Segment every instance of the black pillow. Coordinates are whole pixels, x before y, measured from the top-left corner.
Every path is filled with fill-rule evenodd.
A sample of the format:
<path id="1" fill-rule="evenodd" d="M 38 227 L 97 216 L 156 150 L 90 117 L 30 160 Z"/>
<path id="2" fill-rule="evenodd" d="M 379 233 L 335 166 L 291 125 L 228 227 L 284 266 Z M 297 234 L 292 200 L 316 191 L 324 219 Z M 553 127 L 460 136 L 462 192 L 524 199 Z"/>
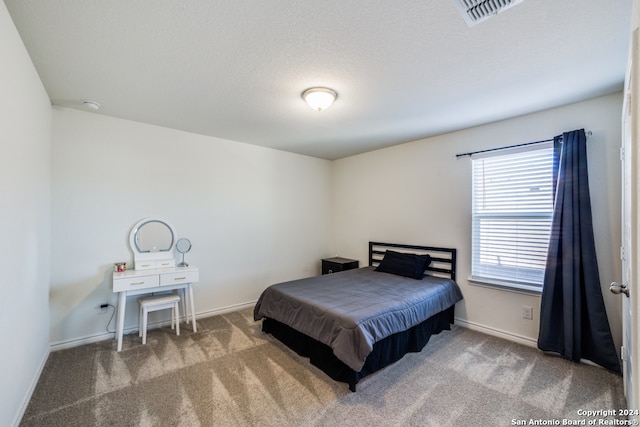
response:
<path id="1" fill-rule="evenodd" d="M 422 255 L 407 253 L 403 253 L 387 250 L 382 260 L 375 271 L 384 272 L 422 280 L 425 270 L 431 262 L 431 258 L 428 254 Z"/>

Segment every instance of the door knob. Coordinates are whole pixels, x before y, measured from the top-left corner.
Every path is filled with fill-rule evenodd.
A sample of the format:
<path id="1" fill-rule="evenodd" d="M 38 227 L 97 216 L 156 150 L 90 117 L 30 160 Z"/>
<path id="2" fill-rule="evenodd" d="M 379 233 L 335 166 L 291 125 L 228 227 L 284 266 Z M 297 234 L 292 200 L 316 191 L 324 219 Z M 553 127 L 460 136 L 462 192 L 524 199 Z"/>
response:
<path id="1" fill-rule="evenodd" d="M 617 294 L 619 294 L 624 293 L 628 298 L 629 296 L 629 290 L 628 285 L 617 282 L 613 281 L 615 282 L 612 282 L 609 289 L 612 293 Z"/>

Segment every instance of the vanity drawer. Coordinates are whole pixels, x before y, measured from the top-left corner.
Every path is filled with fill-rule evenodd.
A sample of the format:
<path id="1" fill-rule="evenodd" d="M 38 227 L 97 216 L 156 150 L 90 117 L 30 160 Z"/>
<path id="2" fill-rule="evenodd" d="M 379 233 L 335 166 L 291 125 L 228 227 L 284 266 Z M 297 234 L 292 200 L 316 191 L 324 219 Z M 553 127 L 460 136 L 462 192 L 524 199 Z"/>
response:
<path id="1" fill-rule="evenodd" d="M 156 262 L 154 261 L 143 261 L 139 262 L 135 262 L 135 270 L 140 270 L 155 269 L 156 267 Z"/>
<path id="2" fill-rule="evenodd" d="M 156 275 L 143 276 L 139 276 L 116 278 L 113 279 L 113 291 L 116 292 L 129 291 L 139 289 L 149 288 L 161 286 L 160 285 L 159 275 L 155 274 Z"/>
<path id="3" fill-rule="evenodd" d="M 199 271 L 183 271 L 179 272 L 160 274 L 160 286 L 166 286 L 175 284 L 190 283 L 197 282 L 199 279 Z"/>
<path id="4" fill-rule="evenodd" d="M 157 261 L 155 264 L 157 269 L 158 268 L 164 268 L 175 267 L 175 259 L 171 259 L 173 260 L 169 260 Z"/>
<path id="5" fill-rule="evenodd" d="M 170 260 L 150 261 L 139 261 L 135 263 L 135 270 L 144 270 L 162 268 L 166 268 L 175 267 L 175 259 Z"/>

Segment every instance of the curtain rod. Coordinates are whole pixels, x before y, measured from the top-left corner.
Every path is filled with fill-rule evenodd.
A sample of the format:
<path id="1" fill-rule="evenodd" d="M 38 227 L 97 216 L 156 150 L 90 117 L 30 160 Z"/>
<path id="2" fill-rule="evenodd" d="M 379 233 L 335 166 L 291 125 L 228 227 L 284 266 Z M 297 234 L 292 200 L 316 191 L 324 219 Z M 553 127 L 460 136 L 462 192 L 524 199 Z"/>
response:
<path id="1" fill-rule="evenodd" d="M 520 147 L 549 142 L 553 142 L 554 138 L 549 139 L 531 142 L 513 145 L 495 148 L 482 150 L 471 152 L 459 154 L 456 155 L 456 159 L 457 158 L 468 156 L 471 157 L 472 155 L 489 152 L 502 150 L 507 149 Z M 587 137 L 592 135 L 592 131 L 586 131 L 585 133 Z"/>

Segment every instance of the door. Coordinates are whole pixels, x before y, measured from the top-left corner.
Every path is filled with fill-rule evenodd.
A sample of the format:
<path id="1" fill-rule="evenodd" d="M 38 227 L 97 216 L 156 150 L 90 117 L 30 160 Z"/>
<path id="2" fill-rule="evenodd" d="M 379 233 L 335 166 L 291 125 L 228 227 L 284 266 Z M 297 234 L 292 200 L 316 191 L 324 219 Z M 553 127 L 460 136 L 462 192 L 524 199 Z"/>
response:
<path id="1" fill-rule="evenodd" d="M 635 29 L 632 34 L 629 63 L 625 85 L 625 93 L 622 122 L 623 141 L 621 150 L 622 170 L 622 243 L 621 253 L 622 265 L 622 283 L 613 283 L 611 289 L 614 293 L 621 293 L 623 310 L 622 316 L 623 332 L 623 347 L 621 353 L 623 364 L 624 386 L 628 409 L 640 409 L 640 393 L 638 389 L 640 382 L 639 372 L 635 372 L 640 368 L 638 346 L 639 317 L 638 304 L 639 296 L 636 288 L 638 281 L 638 252 L 637 248 L 638 238 L 638 197 L 637 193 L 640 188 L 638 181 L 638 168 L 640 164 L 638 157 L 640 151 L 637 147 L 639 134 L 638 129 L 640 123 L 638 119 L 638 87 L 640 83 L 638 73 L 638 42 L 639 30 Z"/>

